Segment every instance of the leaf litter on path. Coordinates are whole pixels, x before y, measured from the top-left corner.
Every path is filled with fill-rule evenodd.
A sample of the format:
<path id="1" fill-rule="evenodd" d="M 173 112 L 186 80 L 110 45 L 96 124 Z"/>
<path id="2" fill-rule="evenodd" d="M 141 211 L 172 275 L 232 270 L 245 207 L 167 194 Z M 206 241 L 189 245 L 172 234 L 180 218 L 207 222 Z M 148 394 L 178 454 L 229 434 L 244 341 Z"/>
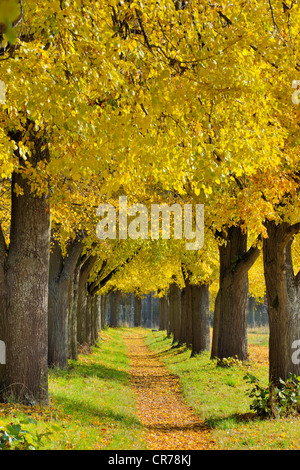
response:
<path id="1" fill-rule="evenodd" d="M 130 377 L 131 385 L 135 392 L 137 400 L 137 413 L 139 418 L 146 430 L 145 440 L 151 450 L 212 450 L 215 446 L 209 430 L 204 425 L 202 420 L 193 412 L 192 408 L 185 404 L 182 396 L 179 378 L 170 373 L 157 355 L 150 350 L 144 341 L 144 335 L 137 333 L 125 336 L 125 341 L 128 356 L 131 362 Z"/>

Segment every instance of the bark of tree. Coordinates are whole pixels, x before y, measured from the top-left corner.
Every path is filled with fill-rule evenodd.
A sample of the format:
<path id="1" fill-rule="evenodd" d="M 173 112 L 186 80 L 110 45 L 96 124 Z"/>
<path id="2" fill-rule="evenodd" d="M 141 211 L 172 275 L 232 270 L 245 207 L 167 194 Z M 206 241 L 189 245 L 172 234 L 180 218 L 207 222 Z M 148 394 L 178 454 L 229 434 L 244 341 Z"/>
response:
<path id="1" fill-rule="evenodd" d="M 113 328 L 118 327 L 118 308 L 119 304 L 120 292 L 119 291 L 115 291 L 110 294 L 110 322 L 109 326 Z"/>
<path id="2" fill-rule="evenodd" d="M 47 309 L 50 235 L 50 212 L 47 194 L 39 195 L 33 194 L 30 183 L 27 178 L 14 171 L 12 178 L 10 244 L 8 249 L 5 245 L 3 234 L 1 234 L 0 263 L 0 299 L 2 322 L 6 347 L 6 362 L 4 374 L 4 387 L 1 394 L 3 400 L 17 400 L 30 404 L 48 404 L 48 369 L 47 358 L 48 352 L 47 329 Z M 34 148 L 31 155 L 28 159 L 34 168 L 39 161 L 49 161 L 49 155 L 47 147 L 43 139 L 32 136 Z M 22 192 L 18 197 L 15 191 L 17 184 Z M 23 136 L 13 135 L 12 138 L 16 141 Z M 19 163 L 22 167 L 22 158 Z"/>
<path id="3" fill-rule="evenodd" d="M 87 315 L 87 308 L 88 286 L 88 280 L 91 272 L 96 261 L 96 256 L 92 255 L 88 255 L 81 267 L 79 277 L 78 288 L 77 311 L 77 340 L 78 344 L 82 346 L 86 343 L 88 344 Z"/>
<path id="4" fill-rule="evenodd" d="M 67 368 L 68 364 L 69 350 L 69 322 L 74 296 L 74 286 L 75 271 L 80 259 L 82 253 L 83 247 L 81 240 L 77 239 L 69 243 L 66 257 L 64 260 L 59 242 L 53 238 L 50 256 L 49 281 L 48 316 L 48 363 L 50 367 Z"/>
<path id="5" fill-rule="evenodd" d="M 97 293 L 89 292 L 87 299 L 87 308 L 86 313 L 87 311 L 86 322 L 86 341 L 87 345 L 92 346 L 96 344 L 101 326 L 101 315 L 100 296 L 97 295 Z"/>
<path id="6" fill-rule="evenodd" d="M 180 342 L 180 321 L 181 311 L 180 307 L 181 307 L 180 301 L 181 295 L 179 287 L 175 283 L 171 283 L 169 291 L 169 299 L 170 321 L 170 331 L 173 336 L 173 344 Z"/>
<path id="7" fill-rule="evenodd" d="M 215 339 L 217 346 L 217 351 L 213 351 L 215 357 L 221 358 L 236 357 L 240 360 L 247 360 L 247 329 L 248 307 L 249 292 L 248 279 L 248 272 L 251 267 L 259 255 L 260 251 L 256 244 L 247 251 L 247 233 L 243 232 L 239 226 L 232 226 L 227 229 L 227 233 L 222 235 L 225 242 L 219 246 L 220 260 L 220 276 L 219 311 L 215 311 L 215 318 L 218 323 L 218 328 L 212 333 L 219 336 Z"/>
<path id="8" fill-rule="evenodd" d="M 135 300 L 134 307 L 134 327 L 139 327 L 141 326 L 142 312 L 142 301 L 140 296 L 135 295 L 134 302 Z"/>
<path id="9" fill-rule="evenodd" d="M 152 305 L 151 298 L 151 294 L 148 294 L 146 298 L 146 326 L 147 328 L 151 328 L 151 303 Z"/>
<path id="10" fill-rule="evenodd" d="M 269 343 L 269 379 L 277 385 L 280 378 L 285 380 L 289 377 L 289 373 L 300 375 L 300 371 L 299 358 L 293 357 L 293 353 L 296 353 L 299 346 L 295 348 L 294 341 L 300 341 L 300 271 L 296 276 L 294 273 L 291 250 L 294 235 L 300 231 L 300 224 L 290 225 L 287 223 L 281 223 L 277 225 L 274 221 L 266 221 L 266 225 L 268 236 L 263 242 L 263 249 L 264 269 L 266 288 L 270 332 Z"/>
<path id="11" fill-rule="evenodd" d="M 249 322 L 251 326 L 254 327 L 256 323 L 255 320 L 255 298 L 251 296 L 249 298 L 249 309 L 248 324 Z"/>
<path id="12" fill-rule="evenodd" d="M 210 303 L 209 284 L 203 284 L 201 285 L 191 285 L 192 309 L 192 351 L 191 355 L 192 357 L 204 351 L 210 351 L 210 332 L 209 309 Z"/>
<path id="13" fill-rule="evenodd" d="M 107 323 L 106 306 L 107 308 L 107 296 L 105 295 L 101 295 L 101 329 L 104 329 Z"/>
<path id="14" fill-rule="evenodd" d="M 191 347 L 192 345 L 192 298 L 191 286 L 188 273 L 185 278 L 185 286 L 182 290 L 181 301 L 181 320 L 182 324 L 181 335 L 181 342 L 186 344 L 187 347 Z"/>
<path id="15" fill-rule="evenodd" d="M 96 344 L 97 340 L 98 342 L 99 333 L 101 330 L 101 298 L 99 294 L 94 294 L 94 308 L 93 323 L 93 327 L 92 344 Z"/>
<path id="16" fill-rule="evenodd" d="M 168 298 L 165 294 L 165 296 L 159 298 L 159 329 L 162 330 L 168 330 L 168 311 L 169 307 L 168 302 Z"/>
<path id="17" fill-rule="evenodd" d="M 218 290 L 215 301 L 214 309 L 213 328 L 213 334 L 211 352 L 211 359 L 217 358 L 218 345 L 219 335 L 219 331 L 220 311 L 220 299 L 221 295 L 220 290 Z"/>
<path id="18" fill-rule="evenodd" d="M 89 346 L 91 346 L 93 342 L 92 339 L 93 318 L 94 312 L 94 297 L 88 294 L 87 295 L 86 303 L 85 318 L 85 343 Z"/>
<path id="19" fill-rule="evenodd" d="M 98 341 L 99 335 L 99 334 L 101 331 L 101 298 L 99 294 L 98 294 L 96 298 L 96 307 L 95 325 L 95 341 Z"/>
<path id="20" fill-rule="evenodd" d="M 80 271 L 82 264 L 80 260 L 76 266 L 74 276 L 73 289 L 73 293 L 71 301 L 71 305 L 69 311 L 69 358 L 73 360 L 78 360 L 77 334 L 77 315 L 78 295 L 79 281 Z"/>
<path id="21" fill-rule="evenodd" d="M 7 258 L 8 252 L 4 236 L 1 227 L 0 229 L 0 339 L 5 345 L 6 335 L 6 323 L 7 297 L 6 279 L 7 263 Z M 0 391 L 5 385 L 5 372 L 6 368 L 5 363 L 0 364 Z M 6 357 L 3 357 L 4 362 L 6 361 Z"/>

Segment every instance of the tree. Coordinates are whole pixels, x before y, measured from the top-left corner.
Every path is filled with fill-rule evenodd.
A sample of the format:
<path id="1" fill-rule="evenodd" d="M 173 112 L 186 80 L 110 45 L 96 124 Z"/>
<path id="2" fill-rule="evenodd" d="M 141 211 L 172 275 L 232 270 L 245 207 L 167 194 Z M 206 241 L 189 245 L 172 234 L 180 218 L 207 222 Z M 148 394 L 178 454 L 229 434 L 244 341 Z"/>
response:
<path id="1" fill-rule="evenodd" d="M 57 239 L 52 239 L 52 249 L 50 255 L 49 280 L 48 313 L 48 362 L 50 366 L 54 366 L 62 368 L 66 368 L 69 355 L 69 319 L 73 308 L 75 284 L 75 271 L 81 257 L 83 249 L 83 244 L 79 237 L 68 244 L 67 256 L 64 260 L 63 256 L 61 246 Z"/>
<path id="2" fill-rule="evenodd" d="M 222 241 L 219 246 L 220 258 L 220 285 L 214 315 L 213 347 L 211 353 L 212 357 L 217 357 L 221 359 L 228 357 L 237 357 L 241 360 L 247 360 L 248 355 L 247 344 L 247 338 L 248 306 L 249 294 L 248 271 L 259 256 L 260 250 L 256 244 L 247 250 L 247 233 L 243 233 L 241 226 L 232 226 L 228 228 L 226 233 L 221 233 Z"/>
<path id="3" fill-rule="evenodd" d="M 248 271 L 259 255 L 259 246 L 255 242 L 253 248 L 247 249 L 247 235 L 258 237 L 262 232 L 265 236 L 263 224 L 266 206 L 257 197 L 256 188 L 251 184 L 273 155 L 275 168 L 285 136 L 285 132 L 273 107 L 274 87 L 269 85 L 274 76 L 274 64 L 268 57 L 272 52 L 277 57 L 277 41 L 271 7 L 265 3 L 240 6 L 230 4 L 197 6 L 194 2 L 180 2 L 166 1 L 146 7 L 123 4 L 116 15 L 116 23 L 121 25 L 125 17 L 130 25 L 139 24 L 145 55 L 151 56 L 152 65 L 156 60 L 156 68 L 147 79 L 155 88 L 157 100 L 151 107 L 151 113 L 159 113 L 161 127 L 149 127 L 138 160 L 143 169 L 143 178 L 151 174 L 152 181 L 182 198 L 185 202 L 198 201 L 204 202 L 209 220 L 207 224 L 218 238 L 223 234 L 223 241 L 220 245 L 220 290 L 215 317 L 216 324 L 214 330 L 221 345 L 212 353 L 220 356 L 236 355 L 241 359 L 247 358 L 246 328 L 248 293 Z M 151 133 L 159 141 L 160 147 L 147 145 Z M 167 160 L 164 149 L 167 140 L 172 149 Z M 155 157 L 155 165 L 148 165 L 150 151 Z M 236 342 L 232 342 L 232 331 L 236 329 Z M 132 27 L 129 32 L 134 35 L 137 31 Z M 151 79 L 155 72 L 156 86 Z M 261 19 L 258 28 L 256 24 L 257 17 Z M 255 203 L 252 210 L 247 213 L 250 205 Z M 168 18 L 163 14 L 168 10 Z M 230 241 L 230 233 L 235 235 Z M 242 315 L 237 314 L 242 307 Z M 267 22 L 269 29 L 264 29 Z"/>
<path id="4" fill-rule="evenodd" d="M 2 39 L 0 51 L 1 78 L 7 86 L 7 103 L 1 106 L 0 148 L 2 186 L 12 188 L 10 217 L 2 214 L 0 240 L 1 328 L 4 332 L 10 364 L 5 367 L 5 389 L 26 401 L 47 401 L 46 381 L 48 280 L 50 233 L 50 216 L 56 223 L 64 218 L 65 241 L 81 229 L 76 216 L 81 209 L 89 217 L 100 201 L 110 202 L 120 193 L 131 192 L 133 199 L 151 201 L 160 192 L 160 200 L 206 204 L 206 228 L 220 238 L 220 292 L 217 297 L 214 333 L 217 338 L 217 354 L 245 356 L 245 314 L 248 286 L 247 273 L 258 254 L 257 237 L 262 234 L 267 293 L 272 327 L 270 347 L 274 352 L 280 325 L 291 324 L 298 330 L 295 311 L 298 277 L 291 274 L 291 236 L 297 233 L 298 216 L 291 209 L 298 206 L 299 175 L 297 145 L 298 111 L 291 107 L 290 86 L 299 67 L 297 62 L 299 13 L 293 5 L 289 9 L 270 2 L 204 4 L 163 0 L 142 5 L 138 2 L 91 2 L 72 3 L 57 1 L 51 3 L 41 0 L 38 5 L 30 0 L 15 20 L 15 10 L 0 18 Z M 117 287 L 124 292 L 167 292 L 183 261 L 183 251 L 172 260 L 164 240 L 149 247 L 143 239 L 141 253 L 129 262 L 110 264 L 108 254 L 92 263 L 74 270 L 78 283 L 68 300 L 61 299 L 67 306 L 76 301 L 89 326 L 97 289 Z M 283 327 L 285 339 L 280 344 L 284 367 L 274 353 L 270 354 L 272 377 L 294 368 L 289 361 L 291 336 Z M 191 285 L 207 285 L 208 278 L 197 273 L 198 264 L 185 279 L 183 298 L 191 306 Z M 231 345 L 228 339 L 238 324 L 238 341 Z M 142 286 L 138 264 L 141 259 L 145 268 Z M 130 264 L 131 278 L 121 277 Z M 205 268 L 211 263 L 203 256 L 200 265 Z M 109 271 L 101 277 L 99 263 Z M 91 196 L 88 210 L 85 206 L 87 192 Z M 236 313 L 241 302 L 242 312 L 240 318 Z M 40 325 L 38 336 L 32 325 Z M 87 233 L 88 244 L 94 239 Z M 189 334 L 185 342 L 193 342 Z"/>
<path id="5" fill-rule="evenodd" d="M 204 284 L 200 285 L 191 285 L 192 303 L 192 357 L 204 351 L 210 351 L 211 347 L 210 334 L 209 303 L 210 301 L 209 286 L 208 284 Z"/>
<path id="6" fill-rule="evenodd" d="M 266 283 L 269 315 L 270 335 L 270 380 L 277 383 L 280 378 L 286 381 L 291 373 L 298 375 L 300 371 L 298 361 L 293 360 L 293 350 L 296 340 L 296 346 L 300 330 L 299 315 L 299 274 L 294 274 L 291 249 L 293 240 L 293 235 L 300 230 L 300 224 L 290 225 L 287 223 L 276 224 L 274 220 L 266 222 L 269 237 L 264 240 L 264 268 Z"/>
<path id="7" fill-rule="evenodd" d="M 7 101 L 1 108 L 1 173 L 7 184 L 11 183 L 12 192 L 10 234 L 1 232 L 1 281 L 3 286 L 0 303 L 3 307 L 1 323 L 7 348 L 7 361 L 2 387 L 7 396 L 13 396 L 28 403 L 47 402 L 47 337 L 48 283 L 50 236 L 50 211 L 54 205 L 57 209 L 67 195 L 65 179 L 82 183 L 81 188 L 100 173 L 106 184 L 111 184 L 119 156 L 124 153 L 124 147 L 114 145 L 121 130 L 132 125 L 124 117 L 127 111 L 133 113 L 137 106 L 129 90 L 132 86 L 129 76 L 131 65 L 135 71 L 137 67 L 131 61 L 126 64 L 121 54 L 119 36 L 114 36 L 111 23 L 103 21 L 103 16 L 110 19 L 110 7 L 105 5 L 75 4 L 70 5 L 66 2 L 51 3 L 42 1 L 38 3 L 28 1 L 22 13 L 22 19 L 26 18 L 26 32 L 19 21 L 15 23 L 14 35 L 18 40 L 13 44 L 7 28 L 12 19 L 8 16 L 6 34 L 1 28 L 2 40 L 0 52 L 1 60 L 1 78 L 7 86 Z M 117 103 L 116 99 L 121 92 L 123 98 Z M 116 58 L 115 67 L 110 67 Z M 57 211 L 55 217 L 60 218 Z"/>

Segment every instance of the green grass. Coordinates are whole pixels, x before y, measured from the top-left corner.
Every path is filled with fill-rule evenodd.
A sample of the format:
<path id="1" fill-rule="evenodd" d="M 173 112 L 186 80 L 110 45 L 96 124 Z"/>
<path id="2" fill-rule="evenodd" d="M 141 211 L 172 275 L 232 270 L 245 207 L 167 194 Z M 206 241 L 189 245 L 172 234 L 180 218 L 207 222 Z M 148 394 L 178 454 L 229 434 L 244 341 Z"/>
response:
<path id="1" fill-rule="evenodd" d="M 46 443 L 46 449 L 64 450 L 69 449 L 79 450 L 92 449 L 144 449 L 143 436 L 143 429 L 136 415 L 135 399 L 129 384 L 129 364 L 123 339 L 124 329 L 111 329 L 102 333 L 98 347 L 93 348 L 92 354 L 80 355 L 79 361 L 70 361 L 70 366 L 68 370 L 51 370 L 49 378 L 50 409 L 33 410 L 32 416 L 38 420 L 38 432 L 44 432 L 48 425 L 54 424 L 59 426 L 59 431 L 54 431 Z M 0 426 L 16 418 L 20 418 L 29 411 L 23 407 L 17 405 L 13 407 L 3 406 L 4 413 L 0 414 Z"/>
<path id="2" fill-rule="evenodd" d="M 50 370 L 49 380 L 50 408 L 27 408 L 20 405 L 0 405 L 0 426 L 29 415 L 38 421 L 37 432 L 44 432 L 53 424 L 58 425 L 60 429 L 54 429 L 44 449 L 65 450 L 69 449 L 138 450 L 147 448 L 143 439 L 144 430 L 136 415 L 135 397 L 129 385 L 129 364 L 123 339 L 128 329 L 107 329 L 102 333 L 97 347 L 93 348 L 92 354 L 80 355 L 78 361 L 70 361 L 69 370 Z M 218 449 L 300 449 L 300 420 L 296 418 L 273 420 L 254 419 L 249 412 L 251 400 L 246 394 L 248 386 L 243 378 L 247 371 L 258 377 L 264 385 L 268 383 L 268 365 L 253 363 L 237 364 L 227 368 L 217 367 L 216 362 L 211 360 L 208 352 L 190 358 L 190 351 L 185 348 L 173 348 L 171 339 L 166 337 L 166 333 L 141 330 L 145 333 L 147 345 L 162 359 L 169 370 L 180 378 L 184 399 L 204 421 L 209 428 Z M 248 331 L 248 344 L 267 348 L 269 331 L 259 328 Z M 34 426 L 29 425 L 25 428 L 35 430 Z"/>
<path id="3" fill-rule="evenodd" d="M 180 378 L 183 396 L 187 404 L 193 407 L 194 411 L 200 416 L 209 427 L 218 449 L 254 450 L 295 449 L 300 449 L 300 418 L 289 418 L 277 420 L 262 420 L 254 417 L 250 412 L 251 399 L 247 395 L 248 386 L 243 378 L 248 371 L 259 378 L 262 384 L 268 384 L 268 368 L 265 364 L 247 363 L 241 363 L 227 368 L 217 367 L 216 362 L 210 359 L 208 351 L 190 359 L 190 351 L 185 348 L 172 348 L 172 341 L 167 337 L 165 332 L 148 332 L 146 341 L 150 348 L 160 356 L 169 370 Z M 268 343 L 268 329 L 254 329 L 248 331 L 248 338 L 249 344 L 255 344 L 259 346 L 266 347 Z"/>
<path id="4" fill-rule="evenodd" d="M 269 331 L 268 327 L 255 327 L 257 328 L 252 328 L 248 330 L 248 343 L 249 345 L 254 344 L 261 346 L 268 346 L 269 342 Z"/>

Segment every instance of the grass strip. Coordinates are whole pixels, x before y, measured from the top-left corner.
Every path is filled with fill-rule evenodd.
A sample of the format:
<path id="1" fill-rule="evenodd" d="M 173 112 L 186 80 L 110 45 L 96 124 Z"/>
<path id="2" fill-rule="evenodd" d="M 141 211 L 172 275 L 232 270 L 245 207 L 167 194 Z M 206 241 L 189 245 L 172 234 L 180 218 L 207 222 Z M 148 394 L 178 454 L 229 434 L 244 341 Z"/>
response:
<path id="1" fill-rule="evenodd" d="M 268 378 L 268 365 L 265 360 L 268 341 L 268 331 L 259 329 L 249 330 L 248 337 L 250 360 L 245 363 L 240 363 L 227 367 L 218 367 L 215 361 L 210 359 L 210 352 L 205 352 L 191 358 L 191 351 L 184 347 L 173 347 L 171 338 L 167 338 L 166 331 L 152 332 L 148 330 L 146 342 L 153 352 L 159 355 L 171 372 L 179 377 L 184 398 L 187 404 L 208 424 L 212 431 L 212 438 L 216 441 L 218 450 L 261 450 L 300 449 L 300 421 L 298 417 L 275 420 L 264 420 L 254 417 L 250 411 L 251 399 L 246 395 L 248 387 L 243 378 L 248 371 L 259 378 L 262 384 L 267 384 Z"/>
<path id="2" fill-rule="evenodd" d="M 20 405 L 0 404 L 0 426 L 29 415 L 38 422 L 37 431 L 41 434 L 49 429 L 52 433 L 46 441 L 44 449 L 69 450 L 87 450 L 91 449 L 100 450 L 121 450 L 144 449 L 145 445 L 143 441 L 143 428 L 136 415 L 135 398 L 129 383 L 129 371 L 130 367 L 123 338 L 126 333 L 127 329 L 109 329 L 101 332 L 97 347 L 93 347 L 90 353 L 79 355 L 78 361 L 70 361 L 68 370 L 51 369 L 49 373 L 49 386 L 50 404 L 49 408 L 27 407 Z M 54 431 L 51 427 L 54 423 L 56 427 Z M 34 426 L 31 431 L 35 432 Z M 30 426 L 25 428 L 31 430 Z"/>

